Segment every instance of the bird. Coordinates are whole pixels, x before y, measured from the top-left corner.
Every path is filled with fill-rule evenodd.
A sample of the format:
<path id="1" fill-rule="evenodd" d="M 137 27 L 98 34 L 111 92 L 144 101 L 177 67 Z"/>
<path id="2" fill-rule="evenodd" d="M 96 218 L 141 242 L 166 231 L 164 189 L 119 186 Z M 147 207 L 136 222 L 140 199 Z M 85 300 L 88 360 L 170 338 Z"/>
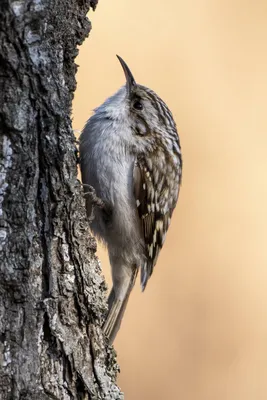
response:
<path id="1" fill-rule="evenodd" d="M 113 285 L 108 298 L 108 311 L 103 326 L 103 331 L 109 343 L 112 344 L 119 330 L 129 297 L 139 271 L 142 291 L 144 291 L 153 271 L 166 236 L 174 209 L 177 203 L 182 176 L 182 159 L 180 141 L 173 116 L 166 104 L 154 91 L 136 82 L 131 71 L 125 61 L 117 55 L 125 75 L 126 83 L 113 95 L 97 108 L 87 122 L 81 134 L 79 147 L 82 182 L 89 190 L 86 200 L 87 216 L 94 214 L 90 221 L 92 233 L 95 237 L 106 245 L 109 255 Z"/>

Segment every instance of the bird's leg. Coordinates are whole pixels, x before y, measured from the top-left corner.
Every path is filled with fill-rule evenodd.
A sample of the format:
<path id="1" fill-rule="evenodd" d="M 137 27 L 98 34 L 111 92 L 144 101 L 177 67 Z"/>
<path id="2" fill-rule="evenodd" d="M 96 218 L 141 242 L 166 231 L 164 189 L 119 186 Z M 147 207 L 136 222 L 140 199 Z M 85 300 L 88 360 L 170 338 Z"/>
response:
<path id="1" fill-rule="evenodd" d="M 120 328 L 121 323 L 129 298 L 130 294 L 134 286 L 138 270 L 136 266 L 133 266 L 130 270 L 124 271 L 123 275 L 118 278 L 120 279 L 113 280 L 113 287 L 110 293 L 108 300 L 108 312 L 103 327 L 103 331 L 107 338 L 110 344 L 112 344 Z"/>
<path id="2" fill-rule="evenodd" d="M 94 188 L 90 185 L 86 184 L 81 184 L 88 189 L 85 190 L 87 190 L 84 194 L 84 195 L 89 197 L 89 200 L 93 206 L 96 206 L 100 208 L 104 208 L 105 207 L 105 203 L 96 195 L 96 192 Z"/>
<path id="3" fill-rule="evenodd" d="M 84 196 L 86 197 L 86 201 L 87 215 L 89 219 L 89 222 L 92 222 L 94 218 L 93 211 L 94 207 L 97 207 L 103 210 L 107 207 L 106 206 L 104 202 L 96 195 L 96 192 L 94 188 L 90 185 L 86 184 L 81 184 L 86 188 L 86 192 L 84 192 Z"/>

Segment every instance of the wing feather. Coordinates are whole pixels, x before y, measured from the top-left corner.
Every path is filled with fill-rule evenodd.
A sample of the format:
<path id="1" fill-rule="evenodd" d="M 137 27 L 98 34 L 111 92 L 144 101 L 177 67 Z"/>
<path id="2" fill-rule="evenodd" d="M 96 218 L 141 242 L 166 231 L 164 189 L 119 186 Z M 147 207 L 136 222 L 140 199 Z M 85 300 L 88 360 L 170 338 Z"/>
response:
<path id="1" fill-rule="evenodd" d="M 169 225 L 171 215 L 175 206 L 178 196 L 178 191 L 172 203 L 166 194 L 166 190 L 164 191 L 165 184 L 168 184 L 167 179 L 161 176 L 160 185 L 157 185 L 158 172 L 154 177 L 152 166 L 149 167 L 149 163 L 147 163 L 145 157 L 142 158 L 137 160 L 135 164 L 133 173 L 134 181 L 134 193 L 142 230 L 144 238 L 146 255 L 146 261 L 142 267 L 141 265 L 141 281 L 142 289 L 145 289 L 147 282 L 151 275 L 159 254 L 161 248 L 162 248 Z"/>

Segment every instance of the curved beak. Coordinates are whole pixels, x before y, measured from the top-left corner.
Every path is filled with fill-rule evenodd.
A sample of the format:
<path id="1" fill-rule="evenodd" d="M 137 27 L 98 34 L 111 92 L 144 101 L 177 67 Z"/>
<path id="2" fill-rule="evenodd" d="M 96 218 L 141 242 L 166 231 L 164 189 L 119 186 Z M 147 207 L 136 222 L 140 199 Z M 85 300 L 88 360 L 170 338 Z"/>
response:
<path id="1" fill-rule="evenodd" d="M 117 57 L 119 60 L 124 72 L 126 79 L 126 85 L 128 93 L 129 95 L 132 89 L 136 84 L 135 80 L 129 68 L 123 59 L 118 55 L 117 56 Z"/>

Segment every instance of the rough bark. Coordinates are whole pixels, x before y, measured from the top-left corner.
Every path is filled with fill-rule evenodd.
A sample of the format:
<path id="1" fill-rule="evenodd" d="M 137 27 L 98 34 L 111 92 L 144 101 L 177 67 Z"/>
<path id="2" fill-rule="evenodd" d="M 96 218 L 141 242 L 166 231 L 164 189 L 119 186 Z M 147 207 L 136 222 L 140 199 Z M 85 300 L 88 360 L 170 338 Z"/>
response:
<path id="1" fill-rule="evenodd" d="M 89 232 L 81 186 L 77 178 L 77 156 L 70 115 L 72 98 L 76 85 L 75 79 L 77 47 L 89 33 L 91 26 L 86 14 L 90 8 L 95 8 L 97 0 L 1 0 L 0 13 L 0 257 L 0 400 L 35 399 L 41 400 L 56 399 L 119 399 L 124 398 L 115 383 L 117 366 L 112 349 L 107 346 L 102 334 L 101 326 L 106 308 L 106 289 L 98 261 L 95 255 L 96 244 Z"/>

